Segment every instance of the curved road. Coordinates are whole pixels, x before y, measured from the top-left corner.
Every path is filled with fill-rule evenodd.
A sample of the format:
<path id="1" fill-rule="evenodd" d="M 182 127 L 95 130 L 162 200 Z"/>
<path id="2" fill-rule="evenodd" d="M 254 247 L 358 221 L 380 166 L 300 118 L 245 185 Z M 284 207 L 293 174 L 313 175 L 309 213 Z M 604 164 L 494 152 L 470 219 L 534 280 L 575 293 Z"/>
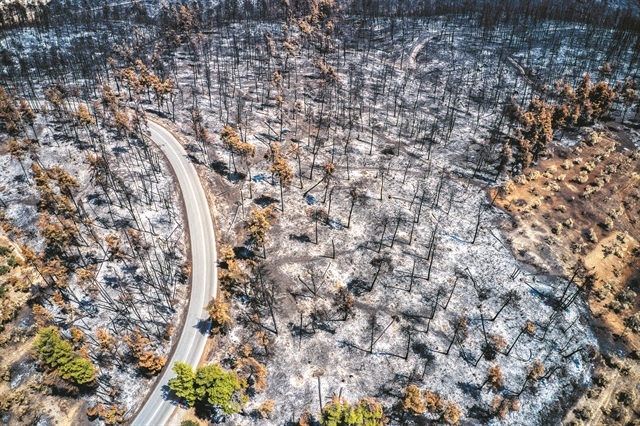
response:
<path id="1" fill-rule="evenodd" d="M 166 424 L 176 407 L 175 402 L 164 398 L 165 388 L 174 375 L 171 369 L 175 361 L 182 361 L 196 368 L 204 349 L 209 330 L 208 317 L 204 309 L 210 298 L 217 294 L 217 270 L 216 247 L 212 219 L 205 194 L 194 165 L 188 160 L 187 153 L 176 139 L 167 130 L 152 121 L 148 121 L 152 139 L 166 155 L 178 179 L 186 209 L 192 257 L 191 292 L 187 314 L 180 338 L 171 357 L 167 362 L 144 406 L 140 410 L 132 423 L 135 426 L 160 426 Z"/>

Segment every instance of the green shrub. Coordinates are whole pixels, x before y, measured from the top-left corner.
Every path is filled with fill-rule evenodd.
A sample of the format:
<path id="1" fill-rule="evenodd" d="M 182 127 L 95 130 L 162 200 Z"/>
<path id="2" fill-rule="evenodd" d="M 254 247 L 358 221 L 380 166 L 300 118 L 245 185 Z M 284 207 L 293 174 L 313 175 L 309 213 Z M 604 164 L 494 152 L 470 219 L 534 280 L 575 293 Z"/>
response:
<path id="1" fill-rule="evenodd" d="M 323 409 L 320 423 L 324 426 L 353 426 L 357 425 L 378 426 L 385 424 L 385 418 L 382 405 L 372 398 L 364 398 L 353 406 L 347 402 L 344 398 L 340 399 L 334 397 L 332 401 L 326 404 Z"/>
<path id="2" fill-rule="evenodd" d="M 59 371 L 60 377 L 66 380 L 71 380 L 80 385 L 86 384 L 92 382 L 95 376 L 95 370 L 93 365 L 88 359 L 77 356 L 70 361 L 60 367 Z"/>
<path id="3" fill-rule="evenodd" d="M 59 334 L 55 327 L 46 327 L 39 331 L 36 343 L 36 350 L 40 360 L 47 364 L 50 368 L 57 369 L 61 378 L 72 381 L 80 385 L 86 384 L 92 382 L 95 376 L 95 369 L 92 363 L 88 360 L 76 354 L 73 350 L 72 345 L 61 339 Z"/>

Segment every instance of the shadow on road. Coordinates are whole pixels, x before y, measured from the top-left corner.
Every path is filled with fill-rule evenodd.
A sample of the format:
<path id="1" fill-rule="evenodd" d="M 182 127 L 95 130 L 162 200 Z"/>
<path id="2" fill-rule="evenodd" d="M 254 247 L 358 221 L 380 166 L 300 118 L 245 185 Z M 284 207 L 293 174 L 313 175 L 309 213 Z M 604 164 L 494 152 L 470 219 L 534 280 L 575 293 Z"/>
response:
<path id="1" fill-rule="evenodd" d="M 208 335 L 210 331 L 211 326 L 211 322 L 208 320 L 204 320 L 200 319 L 196 325 L 193 327 L 196 328 L 203 335 Z"/>

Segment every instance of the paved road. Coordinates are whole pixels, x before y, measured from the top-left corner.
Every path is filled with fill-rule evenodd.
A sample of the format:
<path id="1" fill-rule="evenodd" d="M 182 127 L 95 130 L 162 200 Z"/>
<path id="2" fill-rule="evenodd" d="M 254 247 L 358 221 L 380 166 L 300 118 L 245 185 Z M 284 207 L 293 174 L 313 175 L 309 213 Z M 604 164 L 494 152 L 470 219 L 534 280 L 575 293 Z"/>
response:
<path id="1" fill-rule="evenodd" d="M 192 253 L 191 294 L 184 328 L 171 359 L 167 360 L 166 366 L 157 381 L 152 393 L 132 423 L 135 426 L 164 426 L 176 407 L 174 402 L 163 399 L 165 391 L 163 389 L 174 375 L 171 369 L 175 361 L 182 361 L 196 368 L 202 355 L 208 334 L 208 324 L 203 322 L 207 317 L 204 307 L 217 290 L 217 270 L 216 247 L 212 219 L 204 191 L 193 164 L 189 162 L 186 152 L 177 140 L 161 126 L 150 121 L 148 122 L 152 139 L 165 154 L 177 176 L 186 208 Z"/>

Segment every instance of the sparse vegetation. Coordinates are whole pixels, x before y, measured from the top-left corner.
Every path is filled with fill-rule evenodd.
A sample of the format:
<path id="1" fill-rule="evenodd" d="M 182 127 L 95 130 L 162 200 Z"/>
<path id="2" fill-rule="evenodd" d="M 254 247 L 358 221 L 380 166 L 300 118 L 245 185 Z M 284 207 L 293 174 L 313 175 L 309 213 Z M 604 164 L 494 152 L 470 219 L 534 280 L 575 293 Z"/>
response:
<path id="1" fill-rule="evenodd" d="M 637 420 L 634 358 L 623 358 L 640 348 L 638 82 L 639 9 L 632 2 L 194 1 L 98 2 L 81 8 L 77 1 L 0 5 L 0 388 L 2 419 L 10 424 L 130 423 L 148 389 L 194 410 L 180 412 L 212 423 L 281 425 L 631 423 Z M 184 332 L 199 334 L 188 359 L 204 359 L 201 368 L 166 359 Z M 190 222 L 214 212 L 215 238 L 220 249 L 198 261 L 202 243 L 213 246 L 207 220 L 206 233 Z M 176 136 L 173 174 L 162 155 L 174 139 L 150 137 L 157 125 Z M 181 203 L 178 185 L 182 168 L 198 183 L 179 188 L 207 200 Z M 154 378 L 170 363 L 175 373 L 169 392 L 154 386 Z M 594 369 L 613 384 L 589 386 L 585 380 Z"/>

